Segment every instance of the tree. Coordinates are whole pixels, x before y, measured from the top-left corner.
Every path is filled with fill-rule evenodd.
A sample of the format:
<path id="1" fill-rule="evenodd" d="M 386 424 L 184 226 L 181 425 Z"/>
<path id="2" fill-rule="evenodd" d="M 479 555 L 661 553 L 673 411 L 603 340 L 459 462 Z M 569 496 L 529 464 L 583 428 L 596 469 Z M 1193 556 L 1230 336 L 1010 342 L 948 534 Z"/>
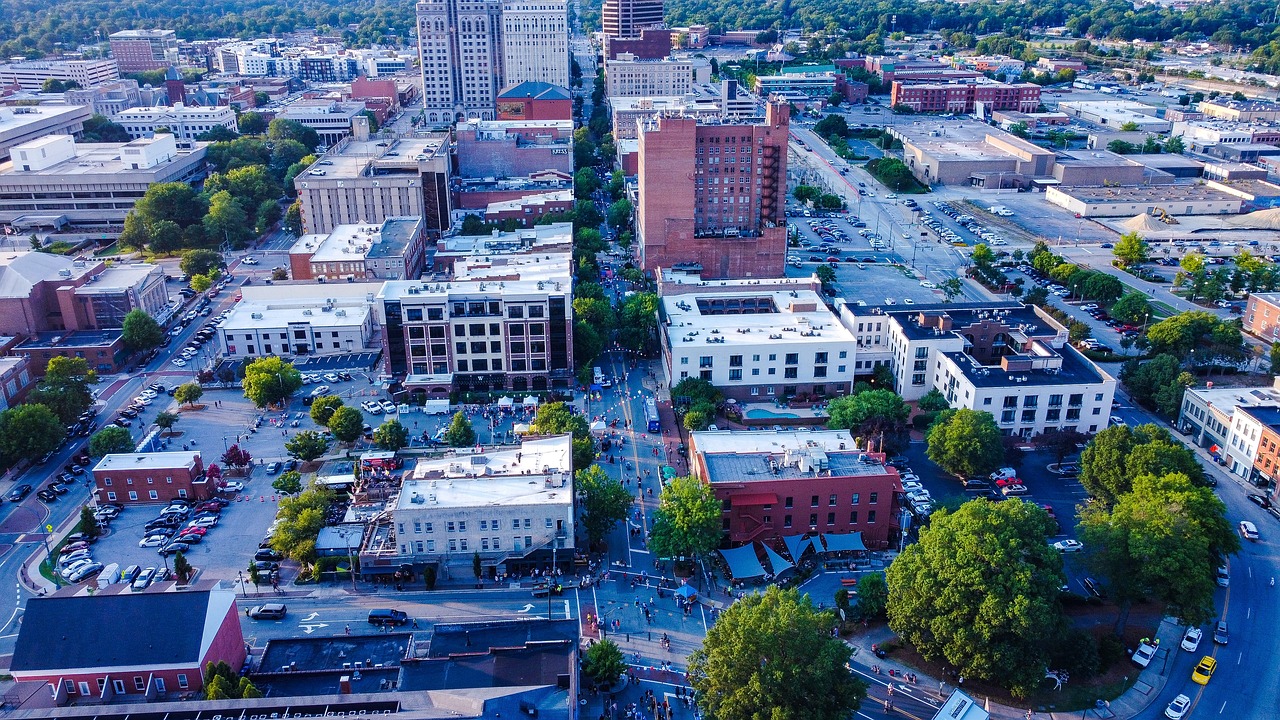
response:
<path id="1" fill-rule="evenodd" d="M 614 527 L 618 521 L 625 519 L 633 501 L 630 492 L 617 481 L 611 478 L 598 466 L 593 465 L 575 473 L 575 491 L 578 497 L 583 527 L 590 545 L 598 545 Z"/>
<path id="2" fill-rule="evenodd" d="M 1079 480 L 1085 489 L 1103 505 L 1111 506 L 1132 488 L 1132 479 L 1140 474 L 1162 475 L 1170 473 L 1180 473 L 1198 485 L 1207 485 L 1203 469 L 1191 451 L 1176 441 L 1167 430 L 1153 424 L 1147 424 L 1135 427 L 1117 425 L 1102 430 L 1089 442 L 1081 456 Z"/>
<path id="3" fill-rule="evenodd" d="M 1111 275 L 1101 272 L 1096 272 L 1089 275 L 1081 285 L 1083 297 L 1105 304 L 1113 303 L 1123 294 L 1124 286 L 1119 279 Z"/>
<path id="4" fill-rule="evenodd" d="M 1149 247 L 1143 238 L 1135 232 L 1123 234 L 1113 247 L 1113 254 L 1124 266 L 1131 266 L 1141 264 L 1149 259 Z"/>
<path id="5" fill-rule="evenodd" d="M 329 450 L 330 442 L 326 435 L 317 431 L 305 430 L 298 433 L 284 444 L 284 448 L 289 455 L 303 462 L 309 462 L 320 458 Z"/>
<path id="6" fill-rule="evenodd" d="M 1280 343 L 1273 342 L 1269 353 L 1271 373 L 1273 375 L 1280 375 Z"/>
<path id="7" fill-rule="evenodd" d="M 1055 462 L 1060 463 L 1069 455 L 1074 453 L 1079 445 L 1083 444 L 1089 439 L 1087 435 L 1074 429 L 1066 430 L 1055 428 L 1048 428 L 1034 438 L 1036 446 L 1050 450 L 1054 454 Z"/>
<path id="8" fill-rule="evenodd" d="M 1164 152 L 1172 154 L 1182 154 L 1185 150 L 1184 139 L 1180 136 L 1170 136 L 1165 142 L 1163 148 Z"/>
<path id="9" fill-rule="evenodd" d="M 267 129 L 267 139 L 278 141 L 283 140 L 295 140 L 303 144 L 309 152 L 314 152 L 320 144 L 320 137 L 315 130 L 295 121 L 278 118 L 270 122 Z"/>
<path id="10" fill-rule="evenodd" d="M 1169 606 L 1169 612 L 1190 625 L 1200 625 L 1215 616 L 1213 569 L 1227 556 L 1239 550 L 1239 541 L 1225 515 L 1225 507 L 1210 488 L 1197 486 L 1179 472 L 1160 475 L 1144 474 L 1134 478 L 1131 491 L 1121 495 L 1113 506 L 1099 503 L 1083 506 L 1079 524 L 1082 540 L 1093 550 L 1088 557 L 1090 567 L 1108 579 L 1107 585 L 1119 609 L 1114 631 L 1118 637 L 1123 634 L 1132 603 L 1152 597 Z"/>
<path id="11" fill-rule="evenodd" d="M 948 473 L 962 477 L 978 477 L 986 475 L 1001 465 L 1004 456 L 999 429 L 991 413 L 961 408 L 943 412 L 929 430 L 927 436 L 927 456 Z"/>
<path id="12" fill-rule="evenodd" d="M 595 192 L 599 189 L 600 185 L 598 177 L 594 169 L 589 167 L 582 167 L 574 173 L 574 189 L 575 197 L 581 199 L 590 199 Z"/>
<path id="13" fill-rule="evenodd" d="M 631 202 L 625 197 L 614 202 L 609 206 L 607 216 L 608 224 L 616 230 L 629 226 L 633 210 Z"/>
<path id="14" fill-rule="evenodd" d="M 937 510 L 921 530 L 919 542 L 908 545 L 887 569 L 889 627 L 930 661 L 943 661 L 955 667 L 961 675 L 984 679 L 1009 688 L 1016 697 L 1025 697 L 1044 678 L 1050 642 L 1062 626 L 1062 614 L 1058 602 L 1059 588 L 1064 581 L 1060 554 L 1045 541 L 1054 531 L 1050 517 L 1038 506 L 1015 499 L 997 504 L 979 499 L 962 504 L 957 511 Z"/>
<path id="15" fill-rule="evenodd" d="M 52 410 L 43 405 L 27 403 L 15 406 L 0 412 L 0 455 L 10 464 L 22 459 L 33 460 L 55 450 L 65 435 L 62 423 Z"/>
<path id="16" fill-rule="evenodd" d="M 578 200 L 575 204 L 573 213 L 574 217 L 574 228 L 597 228 L 605 219 L 599 212 L 591 201 Z"/>
<path id="17" fill-rule="evenodd" d="M 290 397 L 302 387 L 301 373 L 289 362 L 277 357 L 271 356 L 259 358 L 245 366 L 243 383 L 244 395 L 260 408 L 279 404 Z"/>
<path id="18" fill-rule="evenodd" d="M 654 522 L 650 538 L 650 550 L 661 558 L 680 558 L 688 560 L 707 554 L 718 546 L 721 535 L 721 504 L 709 485 L 694 477 L 683 477 L 674 479 L 662 489 L 658 507 L 654 514 Z"/>
<path id="19" fill-rule="evenodd" d="M 939 288 L 943 291 L 947 302 L 951 302 L 963 292 L 963 281 L 957 277 L 953 277 L 945 280 L 939 284 Z"/>
<path id="20" fill-rule="evenodd" d="M 606 638 L 589 646 L 584 655 L 582 668 L 584 673 L 598 686 L 608 688 L 615 684 L 621 677 L 627 668 L 622 652 L 615 643 Z"/>
<path id="21" fill-rule="evenodd" d="M 272 483 L 273 488 L 282 494 L 287 495 L 294 495 L 302 492 L 301 473 L 291 470 L 283 473 L 276 478 Z"/>
<path id="22" fill-rule="evenodd" d="M 270 539 L 271 547 L 283 555 L 306 566 L 310 565 L 316 561 L 316 539 L 320 530 L 325 524 L 325 516 L 333 500 L 333 492 L 323 485 L 314 485 L 295 496 L 282 498 L 277 516 L 279 521 Z"/>
<path id="23" fill-rule="evenodd" d="M 140 250 L 149 247 L 151 243 L 151 236 L 150 231 L 146 223 L 136 211 L 130 211 L 125 218 L 121 234 L 119 235 L 118 242 L 122 248 L 132 248 Z"/>
<path id="24" fill-rule="evenodd" d="M 277 182 L 268 172 L 267 168 L 261 165 L 252 165 L 228 171 L 225 176 L 228 191 L 246 208 L 255 208 L 264 201 L 276 201 L 282 194 L 282 190 Z M 307 152 L 299 146 L 299 150 L 304 156 Z"/>
<path id="25" fill-rule="evenodd" d="M 179 385 L 174 392 L 174 398 L 179 403 L 194 406 L 202 396 L 204 391 L 201 385 L 197 382 L 192 382 Z"/>
<path id="26" fill-rule="evenodd" d="M 166 431 L 171 430 L 174 425 L 178 422 L 179 416 L 175 413 L 167 411 L 160 411 L 153 422 L 156 426 Z"/>
<path id="27" fill-rule="evenodd" d="M 207 275 L 195 275 L 190 278 L 189 284 L 192 290 L 201 294 L 207 291 L 212 287 L 214 280 Z"/>
<path id="28" fill-rule="evenodd" d="M 128 429 L 114 425 L 110 425 L 95 433 L 91 438 L 89 444 L 90 454 L 99 458 L 109 454 L 128 453 L 135 449 L 135 444 Z"/>
<path id="29" fill-rule="evenodd" d="M 388 419 L 378 426 L 373 433 L 373 439 L 376 445 L 384 450 L 395 452 L 408 445 L 409 435 L 408 430 L 396 419 Z"/>
<path id="30" fill-rule="evenodd" d="M 1195 384 L 1194 376 L 1181 371 L 1181 364 L 1173 355 L 1161 354 L 1147 361 L 1131 360 L 1125 363 L 1119 376 L 1132 397 L 1142 405 L 1155 408 L 1161 415 L 1171 419 L 1178 414 L 1185 389 Z"/>
<path id="31" fill-rule="evenodd" d="M 823 290 L 829 293 L 834 289 L 837 278 L 835 269 L 825 264 L 819 266 L 815 271 L 815 275 L 820 282 Z"/>
<path id="32" fill-rule="evenodd" d="M 532 433 L 538 435 L 554 435 L 571 433 L 573 437 L 573 469 L 576 471 L 590 466 L 595 461 L 595 443 L 590 434 L 588 421 L 581 415 L 574 413 L 562 402 L 551 402 L 539 406 L 531 427 Z"/>
<path id="33" fill-rule="evenodd" d="M 223 267 L 223 258 L 217 251 L 206 249 L 194 249 L 183 253 L 179 268 L 188 275 L 194 275 L 207 274 L 211 271 Z"/>
<path id="34" fill-rule="evenodd" d="M 751 594 L 724 610 L 702 644 L 689 658 L 689 676 L 704 714 L 722 720 L 743 720 L 805 718 L 809 720 L 843 720 L 852 716 L 866 696 L 866 685 L 846 668 L 852 649 L 831 632 L 835 620 L 830 612 L 817 610 L 810 599 L 795 588 L 784 590 L 772 585 L 762 594 Z"/>
<path id="35" fill-rule="evenodd" d="M 1238 321 L 1223 321 L 1213 314 L 1203 311 L 1188 311 L 1172 316 L 1152 325 L 1145 334 L 1153 353 L 1168 353 L 1183 362 L 1194 355 L 1201 362 L 1236 359 L 1240 354 L 1243 342 Z"/>
<path id="36" fill-rule="evenodd" d="M 295 236 L 300 235 L 302 230 L 301 211 L 301 206 L 300 201 L 296 201 L 290 205 L 286 211 L 283 223 L 284 227 L 287 231 Z"/>
<path id="37" fill-rule="evenodd" d="M 314 399 L 310 407 L 310 417 L 316 424 L 326 428 L 335 410 L 344 406 L 343 400 L 339 397 L 335 395 L 326 395 L 318 398 Z"/>
<path id="38" fill-rule="evenodd" d="M 363 431 L 364 419 L 361 410 L 348 406 L 336 409 L 330 418 L 328 428 L 339 442 L 350 443 L 358 439 Z"/>
<path id="39" fill-rule="evenodd" d="M 459 410 L 453 417 L 443 437 L 444 443 L 452 447 L 467 447 L 476 444 L 476 434 L 470 421 L 464 413 Z"/>
<path id="40" fill-rule="evenodd" d="M 971 259 L 974 264 L 980 266 L 989 266 L 995 262 L 996 256 L 989 246 L 983 243 L 979 243 L 974 248 L 971 254 Z"/>
<path id="41" fill-rule="evenodd" d="M 931 390 L 923 396 L 917 402 L 917 409 L 923 412 L 939 412 L 948 409 L 950 405 L 943 393 L 935 388 Z"/>
<path id="42" fill-rule="evenodd" d="M 97 382 L 97 373 L 90 369 L 86 360 L 79 357 L 57 356 L 49 360 L 44 377 L 28 396 L 26 403 L 43 404 L 54 412 L 64 425 L 73 424 L 77 419 L 92 403 L 93 399 L 89 386 Z"/>
<path id="43" fill-rule="evenodd" d="M 152 317 L 140 308 L 129 311 L 125 316 L 122 325 L 122 340 L 126 348 L 132 352 L 144 351 L 158 346 L 163 342 L 165 335 L 164 331 Z"/>
<path id="44" fill-rule="evenodd" d="M 79 139 L 80 142 L 91 143 L 127 143 L 133 139 L 124 127 L 99 114 L 95 114 L 83 122 L 84 129 Z"/>
<path id="45" fill-rule="evenodd" d="M 77 524 L 77 531 L 92 539 L 101 535 L 101 530 L 91 506 L 87 505 L 81 508 L 79 520 Z"/>
<path id="46" fill-rule="evenodd" d="M 1133 153 L 1139 149 L 1139 147 L 1130 142 L 1119 139 L 1116 139 L 1109 142 L 1107 146 L 1107 150 L 1120 155 Z"/>
<path id="47" fill-rule="evenodd" d="M 1131 324 L 1144 322 L 1148 319 L 1151 312 L 1151 307 L 1146 295 L 1137 291 L 1125 293 L 1112 306 L 1110 314 L 1117 319 Z"/>
<path id="48" fill-rule="evenodd" d="M 1008 129 L 1008 132 L 1020 138 L 1025 139 L 1030 138 L 1029 128 L 1026 122 L 1020 122 L 1022 121 L 1011 124 Z"/>
<path id="49" fill-rule="evenodd" d="M 625 299 L 619 317 L 618 341 L 625 348 L 643 354 L 650 352 L 656 342 L 657 318 L 657 294 L 649 292 L 638 292 Z"/>
<path id="50" fill-rule="evenodd" d="M 267 119 L 261 114 L 253 111 L 242 113 L 237 119 L 237 123 L 239 131 L 242 135 L 259 135 L 266 131 L 267 125 Z"/>
<path id="51" fill-rule="evenodd" d="M 175 553 L 173 564 L 173 569 L 179 584 L 184 584 L 188 583 L 194 570 L 182 551 Z"/>
<path id="52" fill-rule="evenodd" d="M 205 203 L 189 184 L 181 182 L 151 184 L 144 195 L 135 202 L 134 211 L 147 226 L 152 226 L 160 220 L 168 220 L 183 228 L 198 222 L 205 214 Z"/>
<path id="53" fill-rule="evenodd" d="M 857 586 L 858 598 L 856 609 L 856 616 L 866 620 L 882 619 L 885 615 L 887 610 L 889 592 L 884 573 L 874 572 L 862 575 Z"/>
<path id="54" fill-rule="evenodd" d="M 906 402 L 893 390 L 879 389 L 865 391 L 831 400 L 828 406 L 828 427 L 832 429 L 851 429 L 853 436 L 879 441 L 882 447 L 887 447 L 886 452 L 901 452 L 910 440 L 905 436 L 906 423 L 911 411 Z"/>
<path id="55" fill-rule="evenodd" d="M 238 444 L 232 444 L 224 453 L 221 460 L 224 465 L 234 468 L 246 468 L 250 465 L 252 458 L 249 452 L 240 448 Z"/>
<path id="56" fill-rule="evenodd" d="M 228 191 L 223 190 L 211 195 L 209 202 L 209 209 L 203 218 L 202 224 L 207 235 L 217 241 L 224 241 L 235 247 L 241 247 L 251 238 L 251 227 L 246 211 L 239 201 Z"/>

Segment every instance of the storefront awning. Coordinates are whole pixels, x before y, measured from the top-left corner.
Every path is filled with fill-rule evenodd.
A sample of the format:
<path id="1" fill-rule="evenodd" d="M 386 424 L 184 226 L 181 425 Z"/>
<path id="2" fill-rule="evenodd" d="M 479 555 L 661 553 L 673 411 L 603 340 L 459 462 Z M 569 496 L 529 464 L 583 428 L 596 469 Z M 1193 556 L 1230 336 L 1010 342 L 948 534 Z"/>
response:
<path id="1" fill-rule="evenodd" d="M 822 538 L 828 552 L 866 551 L 867 549 L 861 538 L 861 533 L 851 533 L 847 534 L 823 534 Z"/>
<path id="2" fill-rule="evenodd" d="M 817 538 L 807 538 L 802 535 L 783 536 L 784 543 L 793 561 L 797 563 L 815 542 Z M 821 545 L 815 548 L 821 552 Z"/>
<path id="3" fill-rule="evenodd" d="M 728 565 L 730 573 L 734 579 L 745 579 L 759 577 L 763 577 L 766 573 L 757 556 L 753 544 L 737 548 L 718 551 Z"/>

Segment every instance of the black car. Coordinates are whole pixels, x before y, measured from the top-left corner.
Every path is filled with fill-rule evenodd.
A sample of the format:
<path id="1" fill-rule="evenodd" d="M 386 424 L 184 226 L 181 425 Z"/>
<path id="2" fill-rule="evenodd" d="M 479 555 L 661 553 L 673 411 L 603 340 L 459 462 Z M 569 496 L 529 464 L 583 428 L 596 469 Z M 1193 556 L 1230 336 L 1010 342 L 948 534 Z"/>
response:
<path id="1" fill-rule="evenodd" d="M 1083 579 L 1082 584 L 1091 596 L 1100 600 L 1105 599 L 1106 595 L 1104 588 L 1092 577 L 1087 577 Z"/>
<path id="2" fill-rule="evenodd" d="M 1258 505 L 1262 508 L 1266 509 L 1271 506 L 1271 502 L 1267 496 L 1260 494 L 1249 494 L 1248 499 Z"/>
<path id="3" fill-rule="evenodd" d="M 255 560 L 253 565 L 259 572 L 269 572 L 279 570 L 279 565 L 277 562 L 260 560 Z"/>
<path id="4" fill-rule="evenodd" d="M 56 501 L 59 497 L 57 493 L 47 488 L 46 489 L 42 489 L 36 492 L 36 496 L 41 500 L 47 503 Z"/>
<path id="5" fill-rule="evenodd" d="M 190 545 L 184 541 L 175 541 L 161 547 L 157 550 L 158 554 L 165 556 L 174 554 L 178 552 L 188 552 L 190 549 Z"/>
<path id="6" fill-rule="evenodd" d="M 24 484 L 14 487 L 6 496 L 7 499 L 12 502 L 19 502 L 25 498 L 33 489 L 30 484 Z"/>
<path id="7" fill-rule="evenodd" d="M 258 550 L 255 554 L 254 561 L 273 562 L 277 562 L 283 559 L 282 555 L 273 549 L 267 548 Z"/>
<path id="8" fill-rule="evenodd" d="M 176 518 L 159 518 L 148 522 L 144 526 L 144 531 L 150 531 L 164 528 L 173 529 L 181 525 L 183 521 Z"/>

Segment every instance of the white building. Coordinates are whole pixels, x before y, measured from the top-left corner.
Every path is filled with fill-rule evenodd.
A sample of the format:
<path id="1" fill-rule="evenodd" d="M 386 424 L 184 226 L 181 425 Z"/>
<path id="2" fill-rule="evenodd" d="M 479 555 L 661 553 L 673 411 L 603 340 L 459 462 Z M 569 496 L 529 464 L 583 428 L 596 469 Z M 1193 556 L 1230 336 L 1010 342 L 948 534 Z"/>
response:
<path id="1" fill-rule="evenodd" d="M 283 284 L 242 288 L 243 299 L 233 307 L 229 316 L 216 328 L 222 354 L 228 359 L 253 358 L 268 356 L 322 356 L 363 352 L 375 337 L 376 326 L 371 304 L 382 285 L 373 283 L 340 283 L 315 285 Z"/>
<path id="2" fill-rule="evenodd" d="M 130 108 L 119 113 L 115 119 L 135 139 L 152 137 L 159 128 L 166 128 L 179 140 L 192 140 L 218 126 L 223 127 L 233 132 L 238 132 L 235 111 L 230 107 L 193 107 L 178 103 L 171 107 L 148 107 Z"/>
<path id="3" fill-rule="evenodd" d="M 422 231 L 422 218 L 410 217 L 389 217 L 382 224 L 340 225 L 328 234 L 309 234 L 301 236 L 289 251 L 291 274 L 293 280 L 315 279 L 321 281 L 359 280 L 372 279 L 397 280 L 416 279 L 422 272 L 425 254 L 425 243 Z"/>
<path id="4" fill-rule="evenodd" d="M 954 407 L 990 412 L 1004 434 L 1031 437 L 1053 427 L 1093 434 L 1107 427 L 1116 381 L 1068 345 L 1068 330 L 1038 309 L 1014 302 L 917 306 L 908 310 L 887 306 L 871 308 L 856 307 L 840 301 L 838 307 L 842 323 L 857 337 L 858 355 L 856 374 L 873 371 L 874 364 L 887 361 L 896 378 L 895 392 L 910 402 L 937 388 Z"/>
<path id="5" fill-rule="evenodd" d="M 1245 478 L 1249 477 L 1265 418 L 1251 416 L 1239 411 L 1253 409 L 1272 409 L 1280 406 L 1280 380 L 1271 386 L 1214 388 L 1211 383 L 1203 387 L 1188 388 L 1184 395 L 1176 428 L 1197 445 L 1207 449 L 1221 460 L 1231 472 Z"/>
<path id="6" fill-rule="evenodd" d="M 59 134 L 78 136 L 82 133 L 85 121 L 93 114 L 89 107 L 75 105 L 39 105 L 32 106 L 0 107 L 0 160 L 9 159 L 11 147 L 50 135 Z"/>
<path id="7" fill-rule="evenodd" d="M 89 106 L 93 113 L 103 115 L 112 118 L 123 110 L 141 106 L 142 98 L 137 80 L 126 79 L 100 84 L 92 88 L 68 90 L 64 96 L 68 104 Z"/>
<path id="8" fill-rule="evenodd" d="M 473 453 L 465 450 L 438 458 L 422 458 L 369 529 L 360 548 L 361 572 L 373 573 L 407 564 L 451 568 L 451 574 L 471 577 L 473 557 L 478 552 L 483 566 L 495 574 L 519 572 L 572 560 L 575 544 L 575 522 L 571 435 L 525 439 L 520 446 Z"/>
<path id="9" fill-rule="evenodd" d="M 1167 133 L 1174 127 L 1172 122 L 1156 116 L 1158 109 L 1152 106 L 1132 101 L 1070 101 L 1059 103 L 1058 110 L 1064 114 L 1119 131 L 1127 125 L 1137 131 L 1152 133 Z"/>
<path id="10" fill-rule="evenodd" d="M 420 63 L 423 81 L 423 100 L 426 122 L 432 125 L 449 124 L 459 118 L 494 119 L 497 94 L 507 84 L 503 76 L 501 3 L 497 0 L 420 0 L 416 7 Z"/>
<path id="11" fill-rule="evenodd" d="M 567 0 L 504 0 L 502 10 L 502 41 L 504 69 L 504 87 L 528 81 L 549 83 L 566 88 L 570 87 L 568 9 Z"/>
<path id="12" fill-rule="evenodd" d="M 364 103 L 354 102 L 322 101 L 299 101 L 290 105 L 277 115 L 278 118 L 297 122 L 316 131 L 321 139 L 321 144 L 327 146 L 335 145 L 344 138 L 352 134 L 352 123 L 354 118 L 361 115 L 366 110 Z"/>
<path id="13" fill-rule="evenodd" d="M 660 60 L 640 60 L 630 53 L 619 53 L 616 60 L 605 60 L 606 82 L 606 93 L 608 97 L 637 97 L 682 96 L 690 92 L 693 84 L 693 60 L 664 59 Z"/>
<path id="14" fill-rule="evenodd" d="M 39 91 L 47 80 L 56 80 L 64 82 L 76 82 L 82 89 L 119 79 L 119 72 L 115 61 L 110 59 L 96 59 L 94 60 L 42 60 L 22 62 L 0 65 L 0 88 L 18 84 L 23 90 Z"/>
<path id="15" fill-rule="evenodd" d="M 172 135 L 163 134 L 126 143 L 75 143 L 70 135 L 52 135 L 13 147 L 11 161 L 0 164 L 0 224 L 9 225 L 21 230 L 73 228 L 84 232 L 118 233 L 123 227 L 124 218 L 152 184 L 166 182 L 198 182 L 206 175 L 204 157 L 208 143 L 186 143 L 179 149 Z"/>
<path id="16" fill-rule="evenodd" d="M 673 385 L 688 377 L 706 379 L 729 397 L 743 400 L 759 400 L 806 395 L 825 397 L 847 394 L 851 386 L 856 346 L 854 336 L 827 307 L 819 294 L 817 279 L 703 280 L 697 275 L 664 269 L 659 284 L 659 331 L 667 372 Z"/>

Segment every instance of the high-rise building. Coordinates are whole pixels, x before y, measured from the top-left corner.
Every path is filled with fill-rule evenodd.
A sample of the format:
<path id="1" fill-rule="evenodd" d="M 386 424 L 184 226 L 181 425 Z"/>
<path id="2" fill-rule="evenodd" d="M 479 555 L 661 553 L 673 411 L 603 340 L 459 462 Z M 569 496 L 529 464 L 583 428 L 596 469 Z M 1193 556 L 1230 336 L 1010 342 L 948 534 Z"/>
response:
<path id="1" fill-rule="evenodd" d="M 505 83 L 509 85 L 531 81 L 548 83 L 568 88 L 570 84 L 569 52 L 568 41 L 569 36 L 567 6 L 566 0 L 505 0 L 502 9 L 502 41 Z"/>
<path id="2" fill-rule="evenodd" d="M 627 38 L 638 37 L 642 29 L 662 25 L 664 21 L 664 0 L 604 0 L 602 11 L 602 27 L 605 36 L 611 38 Z"/>
<path id="3" fill-rule="evenodd" d="M 777 277 L 783 275 L 786 240 L 785 210 L 787 149 L 789 118 L 787 105 L 770 101 L 763 121 L 688 116 L 681 112 L 661 113 L 639 122 L 639 139 L 637 227 L 644 269 L 697 265 L 706 279 Z"/>
<path id="4" fill-rule="evenodd" d="M 416 8 L 419 42 L 419 53 L 423 84 L 423 103 L 427 123 L 435 125 L 450 123 L 460 118 L 491 119 L 495 118 L 497 94 L 506 84 L 503 77 L 502 4 L 494 0 L 420 0 Z"/>
<path id="5" fill-rule="evenodd" d="M 153 30 L 124 30 L 113 33 L 109 36 L 112 55 L 118 66 L 120 72 L 134 72 L 166 68 L 179 62 L 176 34 L 173 30 L 151 29 Z"/>

